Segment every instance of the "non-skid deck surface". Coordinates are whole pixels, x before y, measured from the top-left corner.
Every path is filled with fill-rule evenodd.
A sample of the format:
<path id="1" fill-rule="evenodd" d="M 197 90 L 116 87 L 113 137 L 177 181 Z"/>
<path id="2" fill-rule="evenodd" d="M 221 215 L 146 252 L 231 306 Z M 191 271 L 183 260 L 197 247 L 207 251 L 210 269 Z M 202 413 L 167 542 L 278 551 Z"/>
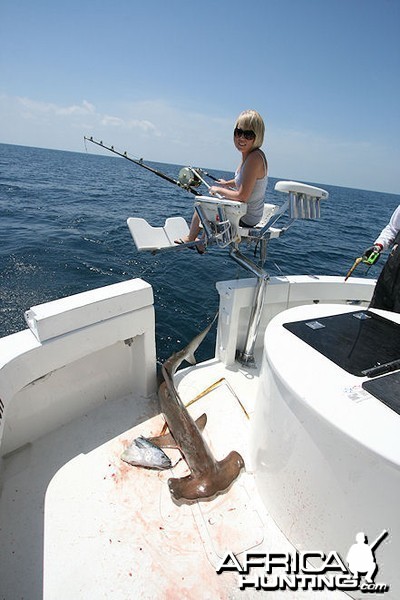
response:
<path id="1" fill-rule="evenodd" d="M 400 414 L 400 371 L 380 377 L 364 382 L 362 387 L 398 414 Z"/>
<path id="2" fill-rule="evenodd" d="M 346 371 L 357 376 L 367 376 L 371 377 L 391 370 L 395 362 L 400 369 L 400 324 L 396 323 L 370 311 L 356 311 L 326 317 L 322 317 L 314 321 L 307 320 L 283 324 L 285 328 Z"/>

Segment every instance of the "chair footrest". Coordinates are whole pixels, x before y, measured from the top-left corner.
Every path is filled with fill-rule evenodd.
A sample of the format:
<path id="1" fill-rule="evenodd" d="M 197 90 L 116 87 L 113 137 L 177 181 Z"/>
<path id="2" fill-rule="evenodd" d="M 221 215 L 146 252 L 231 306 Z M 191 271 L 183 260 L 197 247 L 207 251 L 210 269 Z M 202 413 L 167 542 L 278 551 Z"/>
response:
<path id="1" fill-rule="evenodd" d="M 183 217 L 173 217 L 166 219 L 164 227 L 152 227 L 145 219 L 130 217 L 127 221 L 130 232 L 136 246 L 139 251 L 153 251 L 176 246 L 175 240 L 183 238 L 187 236 L 189 232 L 189 226 Z"/>

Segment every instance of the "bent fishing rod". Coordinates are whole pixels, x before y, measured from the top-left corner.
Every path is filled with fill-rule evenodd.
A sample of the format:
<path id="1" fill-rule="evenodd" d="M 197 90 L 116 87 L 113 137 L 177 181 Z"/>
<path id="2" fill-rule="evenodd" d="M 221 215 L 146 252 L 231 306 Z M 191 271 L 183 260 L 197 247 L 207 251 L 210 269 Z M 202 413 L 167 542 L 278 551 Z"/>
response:
<path id="1" fill-rule="evenodd" d="M 115 149 L 114 146 L 108 146 L 101 141 L 98 141 L 91 137 L 84 136 L 84 140 L 90 142 L 108 150 L 113 153 L 132 162 L 137 165 L 174 184 L 198 196 L 203 195 L 194 188 L 197 187 L 203 182 L 207 187 L 210 187 L 199 173 L 202 173 L 217 182 L 217 179 L 202 169 L 189 167 L 185 167 L 180 170 L 177 180 L 150 166 L 143 162 L 143 159 L 135 159 L 129 156 L 126 151 L 122 153 Z"/>

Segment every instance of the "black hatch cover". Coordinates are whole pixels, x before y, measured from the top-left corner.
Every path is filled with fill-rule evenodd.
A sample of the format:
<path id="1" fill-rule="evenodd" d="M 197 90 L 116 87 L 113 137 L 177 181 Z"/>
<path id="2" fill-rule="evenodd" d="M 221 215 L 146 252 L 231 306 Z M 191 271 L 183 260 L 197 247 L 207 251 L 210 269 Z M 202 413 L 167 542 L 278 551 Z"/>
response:
<path id="1" fill-rule="evenodd" d="M 363 388 L 400 415 L 400 372 L 394 373 L 366 381 L 362 385 Z"/>
<path id="2" fill-rule="evenodd" d="M 283 326 L 303 341 L 340 367 L 353 375 L 373 377 L 400 369 L 400 325 L 388 319 L 369 311 L 356 311 L 317 319 L 286 323 Z"/>

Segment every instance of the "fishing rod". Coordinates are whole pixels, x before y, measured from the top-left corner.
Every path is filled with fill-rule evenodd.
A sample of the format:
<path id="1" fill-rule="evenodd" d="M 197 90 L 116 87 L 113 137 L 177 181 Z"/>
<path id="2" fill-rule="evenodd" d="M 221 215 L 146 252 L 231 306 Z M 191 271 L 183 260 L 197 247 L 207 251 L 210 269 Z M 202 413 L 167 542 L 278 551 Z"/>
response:
<path id="1" fill-rule="evenodd" d="M 213 180 L 213 181 L 218 182 L 219 180 L 220 179 L 216 177 L 209 173 L 204 169 L 202 168 L 196 167 L 195 170 L 197 173 L 201 173 Z M 191 167 L 190 167 L 190 168 L 194 169 Z"/>
<path id="2" fill-rule="evenodd" d="M 366 252 L 360 257 L 356 258 L 352 266 L 347 273 L 344 280 L 346 282 L 360 263 L 368 265 L 367 271 L 368 273 L 369 268 L 376 263 L 380 256 L 380 252 L 379 247 L 376 251 L 374 246 L 364 251 Z M 366 253 L 367 251 L 371 252 L 367 255 Z"/>
<path id="3" fill-rule="evenodd" d="M 201 196 L 202 193 L 193 188 L 197 187 L 203 183 L 208 187 L 210 187 L 204 179 L 198 174 L 200 172 L 217 182 L 217 179 L 202 169 L 197 169 L 190 167 L 185 167 L 180 170 L 177 180 L 156 169 L 144 163 L 142 159 L 135 159 L 129 156 L 126 151 L 122 153 L 115 149 L 114 146 L 108 146 L 101 141 L 97 141 L 91 135 L 90 137 L 84 136 L 84 140 L 90 142 L 108 150 L 113 153 L 132 162 L 137 165 L 151 172 L 167 181 L 176 185 L 192 193 L 197 196 Z"/>

